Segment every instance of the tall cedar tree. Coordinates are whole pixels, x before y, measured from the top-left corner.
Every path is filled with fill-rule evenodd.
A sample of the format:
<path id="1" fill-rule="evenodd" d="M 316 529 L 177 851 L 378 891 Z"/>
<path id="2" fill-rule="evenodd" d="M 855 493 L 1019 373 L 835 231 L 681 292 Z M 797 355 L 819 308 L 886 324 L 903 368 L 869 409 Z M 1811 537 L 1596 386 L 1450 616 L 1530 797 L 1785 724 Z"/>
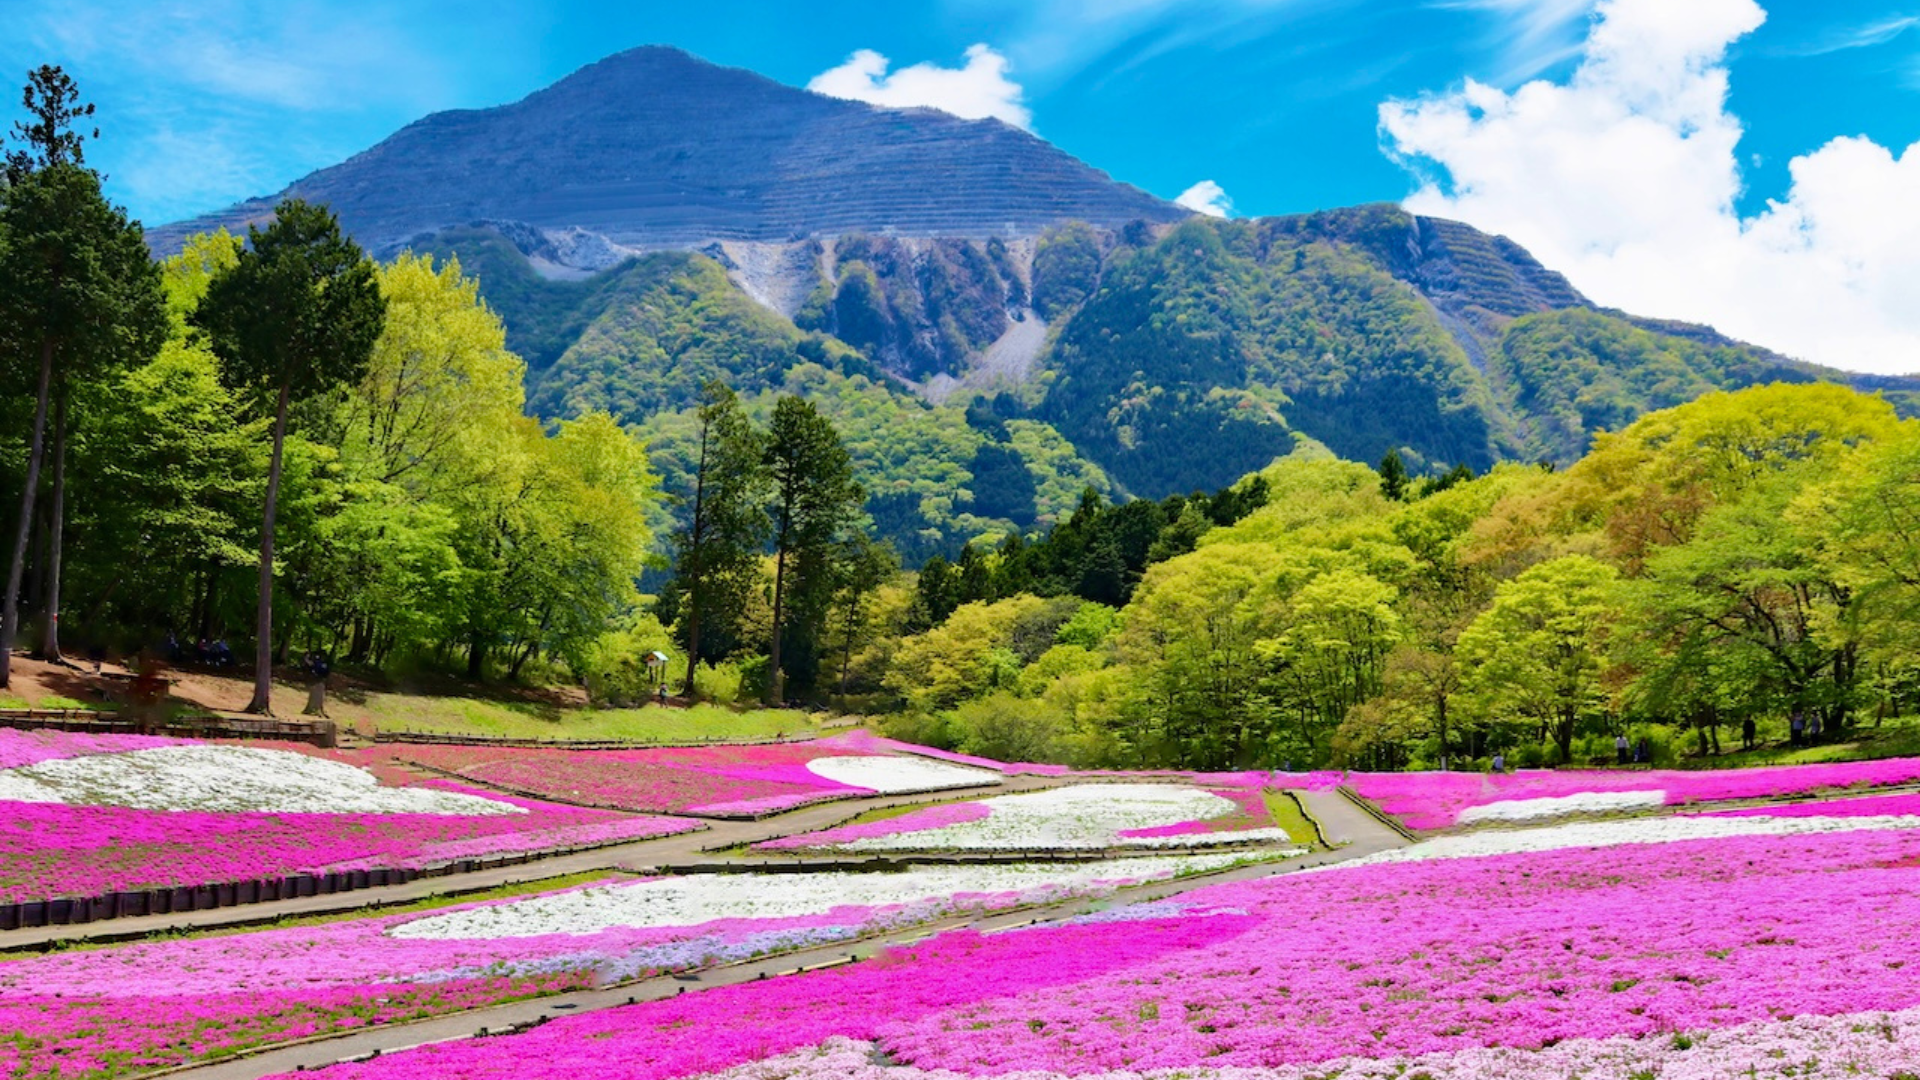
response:
<path id="1" fill-rule="evenodd" d="M 65 387 L 73 374 L 83 376 L 155 355 L 168 328 L 158 269 L 149 259 L 141 227 L 105 200 L 98 175 L 84 167 L 81 136 L 69 130 L 71 120 L 92 114 L 92 105 L 78 105 L 72 82 L 56 67 L 35 70 L 22 100 L 33 121 L 16 125 L 15 136 L 27 145 L 9 153 L 0 229 L 8 238 L 0 253 L 0 322 L 11 324 L 16 347 L 36 359 L 35 406 L 19 512 L 0 617 L 0 686 L 8 686 L 19 621 L 19 600 L 44 455 L 47 414 L 57 375 L 63 388 L 56 459 L 55 517 L 49 568 L 48 636 L 43 642 L 57 658 L 58 546 L 64 507 Z"/>
<path id="2" fill-rule="evenodd" d="M 811 403 L 786 395 L 776 403 L 764 458 L 774 487 L 773 501 L 775 576 L 766 702 L 776 704 L 784 699 L 783 641 L 792 630 L 816 631 L 830 601 L 835 542 L 844 527 L 851 522 L 865 496 L 853 478 L 850 457 L 833 426 Z M 789 571 L 799 603 L 789 612 Z"/>
<path id="3" fill-rule="evenodd" d="M 683 693 L 691 701 L 696 695 L 695 675 L 700 656 L 702 631 L 723 619 L 736 623 L 749 598 L 769 525 L 765 509 L 766 481 L 763 441 L 744 414 L 734 392 L 716 379 L 705 384 L 697 417 L 699 437 L 687 527 L 675 534 L 675 586 L 685 594 L 683 626 L 688 668 Z"/>
<path id="4" fill-rule="evenodd" d="M 216 277 L 194 316 L 222 363 L 223 377 L 236 387 L 273 398 L 275 419 L 260 548 L 255 687 L 247 712 L 270 711 L 274 529 L 288 411 L 292 401 L 312 397 L 360 381 L 385 321 L 385 301 L 379 290 L 373 263 L 341 232 L 336 217 L 326 208 L 290 198 L 275 208 L 275 221 L 265 230 L 249 227 L 249 246 L 235 266 Z"/>

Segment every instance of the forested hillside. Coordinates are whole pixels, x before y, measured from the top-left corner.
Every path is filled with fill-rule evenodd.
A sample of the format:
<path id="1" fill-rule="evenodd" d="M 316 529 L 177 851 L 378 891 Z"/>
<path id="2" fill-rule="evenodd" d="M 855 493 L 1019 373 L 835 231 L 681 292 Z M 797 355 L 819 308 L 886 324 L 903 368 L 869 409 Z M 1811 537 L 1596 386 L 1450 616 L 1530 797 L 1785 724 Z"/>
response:
<path id="1" fill-rule="evenodd" d="M 1571 464 L 1597 434 L 1716 389 L 1850 377 L 1721 338 L 1705 327 L 1656 323 L 1596 308 L 1515 245 L 1460 225 L 1375 206 L 1294 217 L 1107 229 L 1068 224 L 1031 241 L 905 239 L 856 235 L 767 248 L 736 244 L 631 257 L 600 273 L 555 275 L 547 233 L 505 225 L 465 227 L 418 239 L 419 249 L 458 258 L 507 325 L 509 344 L 528 359 L 529 407 L 550 420 L 599 409 L 647 430 L 663 463 L 677 460 L 673 442 L 706 379 L 720 378 L 750 399 L 792 389 L 816 399 L 847 433 L 878 530 L 914 564 L 937 551 L 952 558 L 968 539 L 1043 526 L 1071 510 L 1082 488 L 1150 498 L 1219 487 L 1307 443 L 1365 462 L 1396 451 L 1416 477 L 1510 460 Z M 1904 408 L 1911 391 L 1894 379 L 1891 398 Z"/>
<path id="2" fill-rule="evenodd" d="M 1791 715 L 1832 736 L 1920 704 L 1913 537 L 1920 512 L 1920 421 L 1898 419 L 1887 402 L 1833 385 L 1776 385 L 1707 396 L 1633 421 L 1564 470 L 1505 463 L 1484 477 L 1411 482 L 1318 452 L 1288 455 L 1199 508 L 1135 502 L 1114 510 L 1091 505 L 1033 550 L 1009 548 L 972 558 L 957 578 L 979 584 L 924 631 L 870 649 L 870 676 L 901 709 L 897 731 L 971 752 L 1101 765 L 1453 767 L 1503 751 L 1518 764 L 1611 757 L 1616 734 L 1653 739 L 1661 756 L 1732 749 L 1748 721 L 1782 734 Z M 955 574 L 930 565 L 897 625 L 911 631 L 949 584 Z M 1066 553 L 1080 576 L 1031 572 Z M 1118 579 L 1100 574 L 1102 546 L 1112 551 Z M 1130 534 L 1152 541 L 1122 558 Z"/>

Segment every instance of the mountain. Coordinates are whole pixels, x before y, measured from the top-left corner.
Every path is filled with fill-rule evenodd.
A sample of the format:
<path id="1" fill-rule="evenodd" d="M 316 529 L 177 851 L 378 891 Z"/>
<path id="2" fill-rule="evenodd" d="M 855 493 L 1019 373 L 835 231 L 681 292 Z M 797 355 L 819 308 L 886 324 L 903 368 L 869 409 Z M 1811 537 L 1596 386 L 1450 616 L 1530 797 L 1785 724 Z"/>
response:
<path id="1" fill-rule="evenodd" d="M 1419 473 L 1512 460 L 1571 463 L 1599 432 L 1712 391 L 1775 381 L 1832 380 L 1883 393 L 1908 413 L 1920 398 L 1920 380 L 1856 376 L 1794 360 L 1696 326 L 1601 309 L 1511 240 L 1383 204 L 1247 221 L 1199 217 L 1126 186 L 1015 128 L 923 110 L 885 110 L 816 95 L 662 48 L 620 53 L 508 107 L 431 115 L 363 154 L 297 182 L 288 192 L 331 203 L 360 242 L 381 255 L 406 247 L 459 261 L 507 325 L 509 345 L 528 360 L 530 408 L 549 418 L 602 408 L 645 431 L 670 488 L 685 471 L 690 409 L 702 381 L 720 377 L 762 412 L 782 393 L 803 393 L 829 413 L 848 441 L 877 526 L 912 562 L 987 533 L 1039 529 L 1073 511 L 1083 490 L 1151 497 L 1220 487 L 1309 441 L 1368 463 L 1395 449 Z M 270 199 L 153 232 L 160 251 L 195 231 L 259 218 Z"/>
<path id="2" fill-rule="evenodd" d="M 888 110 L 788 87 L 751 72 L 709 64 L 674 48 L 644 47 L 613 55 L 511 105 L 430 114 L 359 155 L 298 180 L 282 193 L 154 232 L 160 251 L 174 250 L 187 234 L 262 219 L 280 197 L 294 195 L 331 205 L 363 246 L 382 255 L 423 233 L 482 220 L 508 221 L 563 233 L 586 232 L 619 249 L 693 246 L 717 240 L 787 241 L 886 228 L 897 236 L 1027 236 L 1071 219 L 1118 226 L 1135 219 L 1171 222 L 1188 212 L 1113 179 L 1031 135 L 996 120 L 963 120 L 933 109 Z"/>

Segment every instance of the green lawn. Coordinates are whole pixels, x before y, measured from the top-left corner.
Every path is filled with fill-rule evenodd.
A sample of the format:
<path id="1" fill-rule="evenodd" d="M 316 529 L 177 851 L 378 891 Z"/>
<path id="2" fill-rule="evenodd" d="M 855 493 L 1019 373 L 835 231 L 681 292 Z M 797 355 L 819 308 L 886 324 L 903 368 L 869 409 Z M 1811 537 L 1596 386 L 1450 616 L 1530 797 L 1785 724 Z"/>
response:
<path id="1" fill-rule="evenodd" d="M 1889 717 L 1877 728 L 1870 721 L 1844 729 L 1838 741 L 1829 733 L 1818 746 L 1796 748 L 1789 745 L 1785 721 L 1760 726 L 1760 745 L 1753 751 L 1740 751 L 1738 727 L 1723 729 L 1720 742 L 1728 752 L 1717 755 L 1683 757 L 1675 764 L 1682 768 L 1709 769 L 1857 761 L 1920 756 L 1920 716 Z M 1675 745 L 1693 749 L 1693 739 L 1689 736 Z"/>
<path id="2" fill-rule="evenodd" d="M 665 742 L 734 741 L 813 733 L 819 730 L 816 716 L 802 711 L 765 709 L 737 710 L 706 704 L 683 708 L 653 706 L 625 709 L 563 708 L 539 702 L 466 697 L 370 692 L 357 706 L 378 729 L 531 739 L 620 740 Z"/>
<path id="3" fill-rule="evenodd" d="M 1310 847 L 1317 846 L 1319 842 L 1318 831 L 1295 798 L 1287 792 L 1270 790 L 1263 793 L 1275 826 L 1284 829 L 1293 842 Z"/>

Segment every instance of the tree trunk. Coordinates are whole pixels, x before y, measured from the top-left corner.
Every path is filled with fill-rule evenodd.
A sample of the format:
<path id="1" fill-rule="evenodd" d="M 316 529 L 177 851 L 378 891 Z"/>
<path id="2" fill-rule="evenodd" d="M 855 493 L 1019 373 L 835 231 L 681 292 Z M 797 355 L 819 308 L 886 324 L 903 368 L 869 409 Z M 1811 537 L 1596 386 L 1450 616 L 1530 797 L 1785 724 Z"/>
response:
<path id="1" fill-rule="evenodd" d="M 255 683 L 253 696 L 245 711 L 250 713 L 267 714 L 271 712 L 273 618 L 272 603 L 274 538 L 278 491 L 282 470 L 284 441 L 290 397 L 290 382 L 283 380 L 279 390 L 268 481 L 265 499 L 259 566 L 255 658 Z"/>
<path id="2" fill-rule="evenodd" d="M 1441 771 L 1446 771 L 1448 767 L 1448 722 L 1447 697 L 1443 695 L 1436 700 L 1437 708 L 1439 747 L 1439 761 Z"/>
<path id="3" fill-rule="evenodd" d="M 697 602 L 693 600 L 694 593 L 690 588 L 689 593 L 687 656 L 687 672 L 683 692 L 683 696 L 689 704 L 696 702 L 698 697 L 695 679 L 699 651 L 700 631 L 700 610 Z"/>
<path id="4" fill-rule="evenodd" d="M 484 676 L 484 662 L 486 650 L 482 635 L 479 631 L 474 631 L 470 637 L 468 650 L 467 669 L 467 677 L 476 682 L 482 681 Z"/>
<path id="5" fill-rule="evenodd" d="M 44 447 L 44 436 L 54 352 L 54 341 L 49 337 L 42 342 L 41 360 L 37 383 L 37 397 L 19 517 L 6 585 L 4 603 L 0 605 L 0 688 L 10 685 L 11 655 L 16 641 L 19 613 L 18 598 L 24 574 L 26 553 L 30 539 L 35 500 Z"/>
<path id="6" fill-rule="evenodd" d="M 787 555 L 784 542 L 776 554 L 776 571 L 769 662 L 768 683 L 766 703 L 769 707 L 777 707 L 783 703 L 783 674 L 781 670 L 781 645 L 783 633 L 784 603 L 784 573 Z"/>
<path id="7" fill-rule="evenodd" d="M 61 663 L 63 659 L 59 638 L 61 601 L 62 553 L 64 523 L 64 465 L 66 453 L 67 397 L 63 392 L 54 403 L 53 473 L 51 499 L 51 515 L 46 578 L 45 626 L 42 647 L 43 658 L 50 663 Z"/>

